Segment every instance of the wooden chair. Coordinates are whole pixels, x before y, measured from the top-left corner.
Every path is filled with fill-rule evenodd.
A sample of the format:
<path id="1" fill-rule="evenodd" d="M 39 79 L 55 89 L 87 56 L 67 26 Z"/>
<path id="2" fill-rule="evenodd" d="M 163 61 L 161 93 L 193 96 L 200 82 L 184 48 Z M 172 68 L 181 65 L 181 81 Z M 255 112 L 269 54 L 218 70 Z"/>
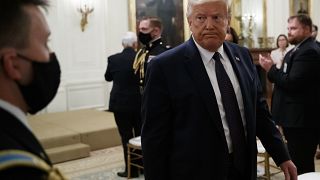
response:
<path id="1" fill-rule="evenodd" d="M 270 155 L 268 154 L 260 141 L 261 140 L 257 140 L 257 146 L 258 152 L 257 156 L 262 158 L 264 158 L 256 163 L 259 164 L 263 164 L 264 166 L 264 174 L 261 176 L 258 177 L 268 180 L 270 180 L 272 175 L 278 174 L 279 173 L 283 171 L 278 167 L 274 165 L 270 164 Z M 275 169 L 275 172 L 271 172 L 271 169 Z"/>
<path id="2" fill-rule="evenodd" d="M 141 165 L 143 156 L 142 155 L 141 141 L 141 137 L 140 136 L 130 139 L 128 144 L 127 145 L 128 157 L 127 161 L 128 167 L 128 175 L 127 177 L 128 179 L 131 178 L 131 170 L 132 166 L 139 167 L 137 168 L 141 169 L 145 168 Z"/>
<path id="3" fill-rule="evenodd" d="M 298 177 L 299 180 L 319 180 L 320 178 L 320 172 L 310 172 L 308 173 L 300 174 Z"/>

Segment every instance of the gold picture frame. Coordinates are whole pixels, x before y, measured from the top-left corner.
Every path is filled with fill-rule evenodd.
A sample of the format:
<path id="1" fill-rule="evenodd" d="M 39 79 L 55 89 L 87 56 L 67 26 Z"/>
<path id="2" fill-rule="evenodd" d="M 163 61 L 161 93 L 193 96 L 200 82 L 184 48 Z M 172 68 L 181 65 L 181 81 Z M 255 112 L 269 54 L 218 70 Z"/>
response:
<path id="1" fill-rule="evenodd" d="M 187 0 L 168 0 L 173 2 L 175 6 L 165 7 L 166 9 L 174 7 L 175 16 L 166 19 L 170 19 L 171 24 L 168 24 L 168 21 L 165 22 L 162 20 L 164 27 L 164 33 L 162 34 L 163 38 L 167 45 L 173 47 L 178 45 L 184 42 L 190 37 L 190 33 L 186 15 L 187 4 Z M 129 17 L 129 29 L 132 31 L 137 32 L 137 24 L 140 19 L 145 16 L 156 16 L 160 18 L 167 18 L 163 17 L 171 13 L 162 13 L 158 15 L 156 10 L 160 9 L 159 4 L 163 0 L 128 0 Z M 169 28 L 165 29 L 167 24 L 167 26 L 172 25 L 170 29 Z"/>
<path id="2" fill-rule="evenodd" d="M 290 15 L 302 14 L 306 14 L 310 15 L 310 8 L 311 10 L 310 4 L 310 0 L 290 0 Z"/>

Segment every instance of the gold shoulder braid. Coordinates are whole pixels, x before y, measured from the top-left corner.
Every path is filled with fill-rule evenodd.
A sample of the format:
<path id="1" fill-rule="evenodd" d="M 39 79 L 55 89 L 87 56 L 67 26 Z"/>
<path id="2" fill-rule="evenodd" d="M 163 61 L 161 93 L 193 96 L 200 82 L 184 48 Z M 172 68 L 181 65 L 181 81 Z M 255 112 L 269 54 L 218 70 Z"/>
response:
<path id="1" fill-rule="evenodd" d="M 23 167 L 27 168 L 31 168 L 42 171 L 43 173 L 47 175 L 47 180 L 67 180 L 56 167 L 51 166 L 46 163 L 45 161 L 38 157 L 26 151 L 18 150 L 2 150 L 4 151 L 0 151 L 0 174 L 2 170 L 3 171 L 8 170 L 11 168 L 23 168 Z"/>
<path id="2" fill-rule="evenodd" d="M 133 65 L 134 72 L 136 75 L 139 70 L 140 84 L 143 84 L 144 74 L 145 74 L 144 69 L 145 59 L 148 52 L 149 51 L 145 49 L 145 47 L 141 49 L 140 49 L 136 55 L 135 58 Z"/>

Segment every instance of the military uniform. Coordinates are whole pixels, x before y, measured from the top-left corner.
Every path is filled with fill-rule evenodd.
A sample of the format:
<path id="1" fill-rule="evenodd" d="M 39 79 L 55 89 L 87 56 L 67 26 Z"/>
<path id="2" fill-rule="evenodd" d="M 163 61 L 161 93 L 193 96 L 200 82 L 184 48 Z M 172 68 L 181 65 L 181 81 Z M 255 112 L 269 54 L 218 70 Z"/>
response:
<path id="1" fill-rule="evenodd" d="M 144 84 L 144 80 L 145 74 L 147 71 L 147 67 L 149 62 L 156 56 L 169 49 L 169 47 L 166 47 L 161 38 L 158 39 L 140 49 L 135 58 L 134 65 L 133 63 L 133 68 L 135 73 L 139 73 L 140 80 L 140 84 L 141 90 L 143 90 Z"/>
<path id="2" fill-rule="evenodd" d="M 47 162 L 35 155 L 26 151 L 18 150 L 2 150 L 0 153 L 0 179 L 5 180 L 5 179 L 16 180 L 24 179 L 41 180 L 66 180 L 66 176 L 65 178 L 58 169 L 47 163 Z"/>

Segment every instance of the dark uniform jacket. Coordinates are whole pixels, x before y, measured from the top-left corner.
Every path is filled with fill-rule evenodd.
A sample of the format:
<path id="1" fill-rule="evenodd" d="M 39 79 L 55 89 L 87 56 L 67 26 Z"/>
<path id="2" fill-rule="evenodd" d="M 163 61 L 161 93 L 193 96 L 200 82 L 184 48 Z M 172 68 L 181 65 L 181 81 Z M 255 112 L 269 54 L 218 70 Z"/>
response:
<path id="1" fill-rule="evenodd" d="M 52 165 L 50 160 L 43 148 L 33 133 L 13 115 L 0 107 L 0 150 L 21 150 L 29 152 L 44 160 L 48 165 Z M 39 179 L 43 176 L 43 172 L 38 171 L 34 169 L 30 169 L 27 171 L 23 168 L 18 170 L 14 173 L 10 173 L 10 179 Z M 1 179 L 3 176 L 1 173 Z"/>
<path id="2" fill-rule="evenodd" d="M 149 44 L 144 47 L 143 46 L 143 51 L 147 53 L 146 55 L 144 67 L 144 74 L 148 73 L 147 72 L 147 67 L 149 63 L 153 60 L 153 58 L 160 54 L 164 52 L 169 49 L 164 45 L 161 38 Z M 144 86 L 144 78 L 141 78 L 140 81 L 140 85 L 143 86 Z"/>

